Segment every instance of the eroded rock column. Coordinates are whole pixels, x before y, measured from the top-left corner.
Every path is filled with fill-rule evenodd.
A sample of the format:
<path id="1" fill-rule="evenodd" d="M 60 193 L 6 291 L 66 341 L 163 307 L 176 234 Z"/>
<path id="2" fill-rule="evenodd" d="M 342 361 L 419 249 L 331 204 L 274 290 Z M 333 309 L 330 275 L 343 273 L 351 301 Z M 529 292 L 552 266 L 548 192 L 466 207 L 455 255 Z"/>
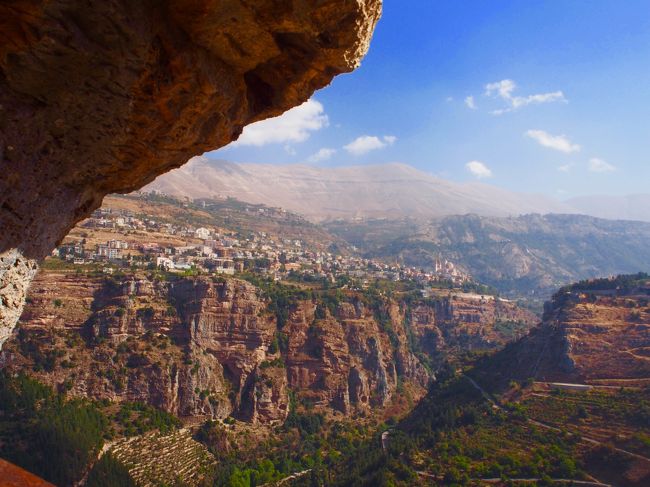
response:
<path id="1" fill-rule="evenodd" d="M 61 240 L 72 226 L 99 206 L 106 193 L 134 191 L 159 175 L 183 164 L 191 157 L 222 146 L 237 138 L 246 124 L 279 114 L 307 100 L 315 90 L 328 84 L 335 75 L 355 69 L 367 50 L 372 32 L 381 12 L 381 0 L 255 0 L 177 0 L 155 1 L 107 0 L 100 2 L 81 2 L 77 0 L 15 0 L 0 3 L 0 223 L 0 343 L 14 325 L 35 267 Z"/>

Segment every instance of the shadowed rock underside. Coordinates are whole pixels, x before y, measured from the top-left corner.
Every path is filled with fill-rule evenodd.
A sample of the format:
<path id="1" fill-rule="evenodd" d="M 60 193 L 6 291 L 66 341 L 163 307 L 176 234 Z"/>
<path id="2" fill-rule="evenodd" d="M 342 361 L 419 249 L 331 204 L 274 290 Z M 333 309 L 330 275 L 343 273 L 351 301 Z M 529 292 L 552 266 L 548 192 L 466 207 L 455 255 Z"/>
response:
<path id="1" fill-rule="evenodd" d="M 335 75 L 355 69 L 368 48 L 370 37 L 381 12 L 381 0 L 274 1 L 210 0 L 125 1 L 81 2 L 74 0 L 16 0 L 0 4 L 0 229 L 0 343 L 13 328 L 37 262 L 49 253 L 75 223 L 99 206 L 106 193 L 130 192 L 153 180 L 156 176 L 186 162 L 190 157 L 222 146 L 237 138 L 246 124 L 276 115 L 307 100 L 315 90 L 328 84 Z"/>

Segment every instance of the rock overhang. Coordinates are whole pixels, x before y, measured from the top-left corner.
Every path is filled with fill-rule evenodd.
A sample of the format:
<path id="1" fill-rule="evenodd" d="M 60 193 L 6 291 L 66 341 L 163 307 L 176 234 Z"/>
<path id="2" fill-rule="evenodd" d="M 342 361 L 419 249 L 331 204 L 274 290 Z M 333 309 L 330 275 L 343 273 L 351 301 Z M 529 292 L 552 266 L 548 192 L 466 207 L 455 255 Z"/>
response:
<path id="1" fill-rule="evenodd" d="M 294 0 L 290 1 L 196 0 L 79 2 L 74 0 L 14 0 L 0 5 L 0 33 L 4 34 L 0 52 L 0 327 L 0 344 L 17 321 L 28 284 L 41 260 L 59 243 L 72 226 L 98 207 L 106 193 L 133 191 L 198 154 L 224 146 L 238 137 L 246 124 L 277 115 L 307 100 L 315 90 L 327 85 L 335 75 L 354 70 L 367 50 L 373 30 L 381 12 L 381 0 Z"/>

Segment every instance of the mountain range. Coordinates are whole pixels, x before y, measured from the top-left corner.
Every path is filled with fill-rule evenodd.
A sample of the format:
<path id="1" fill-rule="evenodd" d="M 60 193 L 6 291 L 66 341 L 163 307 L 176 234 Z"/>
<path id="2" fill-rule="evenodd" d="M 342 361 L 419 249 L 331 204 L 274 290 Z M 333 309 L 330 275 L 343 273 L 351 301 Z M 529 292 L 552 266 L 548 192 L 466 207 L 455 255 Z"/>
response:
<path id="1" fill-rule="evenodd" d="M 513 192 L 483 183 L 457 183 L 439 178 L 402 163 L 332 167 L 294 164 L 286 165 L 239 163 L 210 159 L 203 156 L 193 158 L 185 165 L 158 178 L 143 189 L 188 198 L 235 198 L 242 201 L 283 208 L 303 215 L 313 221 L 362 218 L 434 218 L 452 215 L 475 214 L 481 216 L 505 217 L 533 213 L 576 213 L 614 219 L 626 219 L 650 221 L 650 195 L 637 195 L 626 197 L 582 197 L 562 202 L 542 195 Z"/>
<path id="2" fill-rule="evenodd" d="M 354 222 L 336 221 L 324 224 L 328 231 L 353 245 L 366 257 L 397 261 L 411 266 L 430 268 L 440 255 L 458 264 L 479 281 L 493 286 L 510 297 L 537 296 L 546 299 L 558 287 L 573 281 L 605 275 L 646 271 L 650 262 L 650 223 L 603 219 L 582 215 L 551 214 L 547 215 L 530 214 L 516 217 L 482 217 L 475 215 L 457 215 L 420 221 L 405 218 L 398 220 L 377 219 Z"/>
<path id="3" fill-rule="evenodd" d="M 542 196 L 513 193 L 482 183 L 455 183 L 432 176 L 405 164 L 398 163 L 327 168 L 307 165 L 241 164 L 199 157 L 193 159 L 186 165 L 159 178 L 145 188 L 176 196 L 195 198 L 232 197 L 243 201 L 284 208 L 304 215 L 312 220 L 363 218 L 435 217 L 444 215 L 473 213 L 488 216 L 507 216 L 528 213 L 568 212 L 570 207 Z"/>

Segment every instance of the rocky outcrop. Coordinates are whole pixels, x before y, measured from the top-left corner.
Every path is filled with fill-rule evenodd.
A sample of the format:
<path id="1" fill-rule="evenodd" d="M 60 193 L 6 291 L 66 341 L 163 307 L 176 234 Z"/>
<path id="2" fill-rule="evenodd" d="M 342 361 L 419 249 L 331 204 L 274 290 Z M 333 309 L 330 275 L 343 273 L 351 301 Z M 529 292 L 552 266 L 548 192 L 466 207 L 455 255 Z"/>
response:
<path id="1" fill-rule="evenodd" d="M 37 262 L 33 259 L 27 259 L 16 249 L 11 250 L 0 254 L 0 347 L 9 336 L 22 311 L 24 302 L 29 285 L 36 273 L 38 268 Z"/>
<path id="2" fill-rule="evenodd" d="M 333 313 L 326 308 L 317 314 L 317 305 L 307 300 L 294 310 L 283 332 L 288 338 L 286 363 L 289 385 L 293 390 L 302 391 L 301 398 L 309 404 L 328 407 L 347 414 L 353 411 L 386 406 L 394 396 L 400 379 L 423 388 L 428 382 L 427 372 L 409 350 L 402 316 L 394 305 L 391 320 L 382 325 L 369 310 L 360 303 L 341 303 Z"/>
<path id="3" fill-rule="evenodd" d="M 0 458 L 0 477 L 4 486 L 40 487 L 54 487 L 54 485 L 19 467 Z"/>
<path id="4" fill-rule="evenodd" d="M 24 290 L 33 272 L 15 272 L 9 268 L 18 260 L 30 268 L 52 250 L 72 226 L 100 205 L 106 193 L 132 191 L 153 180 L 156 176 L 186 162 L 192 156 L 222 146 L 237 138 L 246 124 L 279 114 L 307 100 L 315 90 L 328 84 L 335 75 L 355 69 L 366 50 L 381 9 L 381 0 L 275 1 L 166 0 L 162 2 L 39 0 L 17 0 L 0 5 L 0 145 L 0 289 L 16 287 L 10 296 L 3 292 L 0 310 L 0 337 L 8 334 L 20 312 Z"/>
<path id="5" fill-rule="evenodd" d="M 430 376 L 409 348 L 404 311 L 386 299 L 381 320 L 354 294 L 346 297 L 335 307 L 327 307 L 317 300 L 301 299 L 291 306 L 286 323 L 280 328 L 260 289 L 239 279 L 186 278 L 169 281 L 152 279 L 141 274 L 116 278 L 48 271 L 40 273 L 32 290 L 17 333 L 8 341 L 2 354 L 2 362 L 11 369 L 28 371 L 42 381 L 77 396 L 147 403 L 184 417 L 221 418 L 232 416 L 251 423 L 278 424 L 288 418 L 291 390 L 298 405 L 312 406 L 327 413 L 373 412 L 388 406 L 405 385 L 415 398 L 422 394 Z"/>
<path id="6" fill-rule="evenodd" d="M 444 293 L 411 306 L 408 315 L 413 333 L 417 338 L 421 349 L 430 356 L 435 366 L 453 356 L 471 351 L 497 350 L 514 340 L 526 334 L 539 320 L 533 313 L 518 307 L 515 303 L 495 297 L 464 293 Z"/>
<path id="7" fill-rule="evenodd" d="M 551 302 L 547 303 L 543 323 L 527 335 L 498 354 L 487 371 L 495 381 L 502 377 L 516 378 L 522 380 L 533 378 L 538 381 L 580 383 L 606 383 L 610 381 L 618 385 L 621 380 L 632 382 L 638 379 L 646 380 L 650 375 L 650 295 L 648 291 L 638 294 L 630 294 L 613 289 L 604 291 L 569 291 L 556 294 Z"/>

